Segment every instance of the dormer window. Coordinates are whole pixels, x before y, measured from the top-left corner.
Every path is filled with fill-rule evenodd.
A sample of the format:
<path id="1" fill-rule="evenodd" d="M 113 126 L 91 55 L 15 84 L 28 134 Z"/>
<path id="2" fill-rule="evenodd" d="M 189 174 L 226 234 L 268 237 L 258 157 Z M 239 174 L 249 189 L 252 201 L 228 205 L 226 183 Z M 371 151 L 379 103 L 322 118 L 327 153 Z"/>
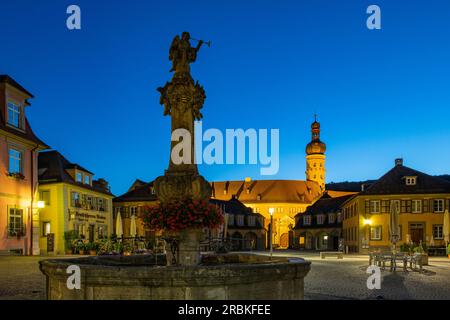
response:
<path id="1" fill-rule="evenodd" d="M 82 183 L 83 181 L 83 176 L 81 172 L 77 172 L 76 175 L 76 182 Z"/>
<path id="2" fill-rule="evenodd" d="M 21 106 L 15 103 L 10 101 L 9 103 L 8 101 L 8 124 L 16 128 L 22 129 L 22 110 Z"/>
<path id="3" fill-rule="evenodd" d="M 317 223 L 319 224 L 323 224 L 324 222 L 325 215 L 321 214 L 317 216 Z"/>
<path id="4" fill-rule="evenodd" d="M 405 178 L 405 182 L 407 186 L 411 186 L 416 185 L 417 181 L 417 177 L 415 176 L 408 176 L 406 177 Z"/>
<path id="5" fill-rule="evenodd" d="M 91 183 L 91 177 L 89 175 L 85 175 L 84 178 L 84 183 L 90 185 Z"/>
<path id="6" fill-rule="evenodd" d="M 307 215 L 303 217 L 303 221 L 304 225 L 311 225 L 311 216 L 309 215 Z"/>

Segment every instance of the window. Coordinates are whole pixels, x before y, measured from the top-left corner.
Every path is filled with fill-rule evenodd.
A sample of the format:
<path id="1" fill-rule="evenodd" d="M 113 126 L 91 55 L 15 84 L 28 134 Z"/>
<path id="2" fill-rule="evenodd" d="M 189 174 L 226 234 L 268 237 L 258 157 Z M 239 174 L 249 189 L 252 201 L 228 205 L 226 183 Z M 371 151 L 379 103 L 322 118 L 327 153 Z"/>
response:
<path id="1" fill-rule="evenodd" d="M 234 224 L 234 215 L 227 215 L 228 217 L 228 224 L 229 226 L 233 226 Z"/>
<path id="2" fill-rule="evenodd" d="M 43 222 L 42 227 L 42 236 L 45 237 L 50 233 L 51 233 L 51 226 L 50 222 Z"/>
<path id="3" fill-rule="evenodd" d="M 244 224 L 244 216 L 242 215 L 238 215 L 237 218 L 237 225 L 239 226 L 243 226 Z"/>
<path id="4" fill-rule="evenodd" d="M 438 212 L 436 213 L 444 212 L 444 200 L 442 199 L 436 199 L 434 200 L 433 201 L 433 208 L 435 213 Z"/>
<path id="5" fill-rule="evenodd" d="M 415 176 L 407 176 L 406 178 L 405 176 L 405 181 L 407 186 L 411 186 L 416 185 L 417 179 L 417 177 Z"/>
<path id="6" fill-rule="evenodd" d="M 307 215 L 303 217 L 304 226 L 305 225 L 311 225 L 311 216 L 309 215 Z"/>
<path id="7" fill-rule="evenodd" d="M 82 183 L 83 179 L 82 178 L 82 173 L 78 172 L 76 174 L 76 182 Z"/>
<path id="8" fill-rule="evenodd" d="M 98 235 L 98 239 L 102 239 L 106 237 L 107 231 L 107 226 L 105 225 L 99 225 L 97 231 Z"/>
<path id="9" fill-rule="evenodd" d="M 81 205 L 80 200 L 80 196 L 78 192 L 72 191 L 71 194 L 71 206 L 74 207 L 80 207 Z"/>
<path id="10" fill-rule="evenodd" d="M 40 191 L 39 195 L 39 199 L 42 201 L 44 201 L 46 206 L 50 205 L 50 191 L 48 190 L 44 190 L 46 191 Z"/>
<path id="11" fill-rule="evenodd" d="M 374 226 L 370 228 L 370 240 L 382 240 L 382 227 L 380 226 Z"/>
<path id="12" fill-rule="evenodd" d="M 130 213 L 131 217 L 132 215 L 136 215 L 137 213 L 137 207 L 130 207 Z"/>
<path id="13" fill-rule="evenodd" d="M 12 102 L 9 102 L 8 105 L 8 124 L 17 128 L 21 128 L 21 107 L 17 105 Z"/>
<path id="14" fill-rule="evenodd" d="M 84 183 L 90 185 L 91 184 L 90 180 L 90 176 L 89 175 L 85 175 L 84 178 Z"/>
<path id="15" fill-rule="evenodd" d="M 9 211 L 9 236 L 23 236 L 25 233 L 23 222 L 23 209 L 15 208 L 10 208 Z"/>
<path id="16" fill-rule="evenodd" d="M 317 223 L 319 224 L 323 224 L 324 222 L 325 215 L 321 214 L 317 216 Z"/>
<path id="17" fill-rule="evenodd" d="M 342 222 L 342 214 L 340 211 L 337 215 L 337 222 L 340 223 Z"/>
<path id="18" fill-rule="evenodd" d="M 93 209 L 93 201 L 91 196 L 86 196 L 86 205 L 87 209 Z"/>
<path id="19" fill-rule="evenodd" d="M 411 213 L 412 210 L 411 209 L 412 204 L 411 200 L 401 200 L 401 208 L 400 212 L 403 213 Z"/>
<path id="20" fill-rule="evenodd" d="M 255 226 L 255 217 L 253 216 L 249 216 L 248 219 L 248 225 L 251 226 Z"/>
<path id="21" fill-rule="evenodd" d="M 374 201 L 370 201 L 370 213 L 380 213 L 380 201 L 378 200 L 372 200 Z"/>
<path id="22" fill-rule="evenodd" d="M 433 225 L 433 239 L 443 239 L 443 225 Z"/>
<path id="23" fill-rule="evenodd" d="M 412 200 L 412 213 L 422 213 L 422 200 Z"/>
<path id="24" fill-rule="evenodd" d="M 98 198 L 97 202 L 98 204 L 98 210 L 101 211 L 105 211 L 104 199 L 102 198 Z"/>
<path id="25" fill-rule="evenodd" d="M 22 153 L 16 149 L 10 148 L 9 151 L 9 173 L 22 173 Z"/>
<path id="26" fill-rule="evenodd" d="M 335 223 L 336 219 L 336 215 L 332 213 L 331 212 L 328 216 L 328 222 L 331 224 Z"/>

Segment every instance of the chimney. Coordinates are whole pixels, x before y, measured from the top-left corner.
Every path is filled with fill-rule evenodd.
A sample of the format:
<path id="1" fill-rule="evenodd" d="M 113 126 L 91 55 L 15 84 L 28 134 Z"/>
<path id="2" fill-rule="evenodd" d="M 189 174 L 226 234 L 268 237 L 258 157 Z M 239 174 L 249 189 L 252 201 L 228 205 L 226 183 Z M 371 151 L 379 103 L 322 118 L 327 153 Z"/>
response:
<path id="1" fill-rule="evenodd" d="M 395 159 L 395 166 L 403 166 L 403 160 L 402 158 L 399 158 Z"/>

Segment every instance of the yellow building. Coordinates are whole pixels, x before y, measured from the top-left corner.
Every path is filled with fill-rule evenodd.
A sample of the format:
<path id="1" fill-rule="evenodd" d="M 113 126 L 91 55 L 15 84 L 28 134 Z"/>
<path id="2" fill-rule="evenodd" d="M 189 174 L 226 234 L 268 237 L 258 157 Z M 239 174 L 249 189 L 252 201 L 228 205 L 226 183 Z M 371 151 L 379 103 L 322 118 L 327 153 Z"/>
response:
<path id="1" fill-rule="evenodd" d="M 411 242 L 417 244 L 421 241 L 428 246 L 443 246 L 443 218 L 445 210 L 449 210 L 450 190 L 450 183 L 439 178 L 431 176 L 404 166 L 402 159 L 396 159 L 395 167 L 367 188 L 344 203 L 342 207 L 344 216 L 343 227 L 344 245 L 348 247 L 350 252 L 359 252 L 364 253 L 376 249 L 387 249 L 391 247 L 389 231 L 389 216 L 392 200 L 400 210 L 400 226 L 401 236 L 398 245 Z"/>
<path id="2" fill-rule="evenodd" d="M 42 254 L 62 254 L 66 252 L 64 236 L 67 231 L 74 231 L 78 233 L 79 237 L 91 242 L 108 236 L 113 233 L 112 200 L 113 196 L 109 189 L 108 183 L 103 179 L 93 180 L 93 173 L 76 164 L 71 163 L 57 151 L 39 153 L 39 199 L 45 202 L 45 207 L 40 210 L 40 246 Z"/>

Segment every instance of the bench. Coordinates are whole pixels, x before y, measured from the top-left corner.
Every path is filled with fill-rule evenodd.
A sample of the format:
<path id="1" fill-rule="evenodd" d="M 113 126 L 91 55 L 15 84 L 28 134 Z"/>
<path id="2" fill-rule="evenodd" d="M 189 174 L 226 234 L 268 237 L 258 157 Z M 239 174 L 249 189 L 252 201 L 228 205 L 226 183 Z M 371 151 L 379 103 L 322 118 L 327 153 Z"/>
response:
<path id="1" fill-rule="evenodd" d="M 343 252 L 335 251 L 331 252 L 320 252 L 320 257 L 321 259 L 325 259 L 325 257 L 330 256 L 336 256 L 338 260 L 339 259 L 343 259 Z"/>

